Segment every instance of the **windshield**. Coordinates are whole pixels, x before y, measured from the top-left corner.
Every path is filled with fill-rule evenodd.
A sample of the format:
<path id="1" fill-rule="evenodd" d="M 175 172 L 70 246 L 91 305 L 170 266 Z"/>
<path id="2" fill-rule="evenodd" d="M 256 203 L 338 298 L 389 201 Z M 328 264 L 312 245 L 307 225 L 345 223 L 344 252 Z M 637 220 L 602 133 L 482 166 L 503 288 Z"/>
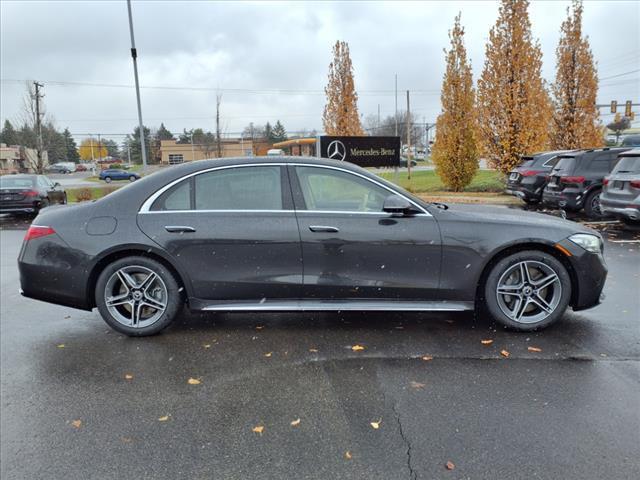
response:
<path id="1" fill-rule="evenodd" d="M 0 177 L 0 188 L 32 188 L 34 185 L 34 181 L 32 178 L 24 177 L 2 176 L 4 177 Z"/>
<path id="2" fill-rule="evenodd" d="M 560 157 L 557 162 L 553 169 L 553 173 L 567 172 L 573 169 L 575 162 L 575 157 Z"/>
<path id="3" fill-rule="evenodd" d="M 640 156 L 623 156 L 618 158 L 619 160 L 612 174 L 619 173 L 640 173 Z"/>
<path id="4" fill-rule="evenodd" d="M 622 142 L 621 146 L 640 146 L 640 135 L 630 135 L 632 136 L 627 136 Z"/>

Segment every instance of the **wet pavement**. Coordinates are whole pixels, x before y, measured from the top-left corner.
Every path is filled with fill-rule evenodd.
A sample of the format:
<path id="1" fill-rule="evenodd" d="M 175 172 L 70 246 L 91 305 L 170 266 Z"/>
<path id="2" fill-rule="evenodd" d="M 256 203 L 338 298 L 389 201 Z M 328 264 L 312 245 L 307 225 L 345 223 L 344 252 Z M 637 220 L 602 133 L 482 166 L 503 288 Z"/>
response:
<path id="1" fill-rule="evenodd" d="M 469 314 L 331 313 L 190 315 L 185 312 L 179 322 L 157 337 L 130 339 L 111 331 L 95 312 L 85 312 L 29 300 L 19 296 L 16 259 L 26 223 L 4 221 L 0 233 L 1 475 L 3 479 L 227 478 L 358 479 L 520 478 L 563 479 L 640 479 L 640 234 L 623 230 L 618 222 L 594 224 L 607 238 L 606 259 L 610 270 L 604 304 L 583 312 L 568 312 L 561 322 L 542 332 L 522 334 L 505 331 Z"/>

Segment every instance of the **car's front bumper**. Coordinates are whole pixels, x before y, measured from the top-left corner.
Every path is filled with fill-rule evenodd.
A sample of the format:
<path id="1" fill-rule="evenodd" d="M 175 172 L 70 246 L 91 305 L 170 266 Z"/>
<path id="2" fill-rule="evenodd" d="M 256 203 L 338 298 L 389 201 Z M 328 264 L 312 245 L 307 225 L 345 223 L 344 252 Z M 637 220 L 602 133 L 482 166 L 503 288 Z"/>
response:
<path id="1" fill-rule="evenodd" d="M 566 259 L 572 267 L 574 288 L 572 294 L 571 306 L 575 311 L 587 309 L 599 305 L 604 297 L 602 292 L 605 284 L 608 270 L 602 253 L 593 253 L 586 250 L 566 238 L 558 244 L 570 253 L 570 256 L 565 254 Z"/>

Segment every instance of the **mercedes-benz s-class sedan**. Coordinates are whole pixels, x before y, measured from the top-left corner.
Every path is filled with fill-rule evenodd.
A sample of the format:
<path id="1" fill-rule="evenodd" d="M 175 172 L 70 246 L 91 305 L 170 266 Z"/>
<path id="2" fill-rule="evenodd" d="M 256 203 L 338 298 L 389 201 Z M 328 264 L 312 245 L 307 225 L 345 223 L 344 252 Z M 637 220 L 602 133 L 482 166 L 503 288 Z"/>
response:
<path id="1" fill-rule="evenodd" d="M 97 307 L 104 320 L 117 331 L 136 336 L 155 334 L 171 324 L 185 304 L 194 311 L 344 311 L 348 310 L 457 311 L 480 309 L 502 325 L 524 331 L 545 327 L 560 319 L 568 306 L 579 311 L 599 304 L 607 270 L 603 258 L 603 241 L 599 234 L 578 224 L 543 215 L 494 207 L 430 204 L 353 164 L 312 158 L 272 157 L 236 158 L 191 162 L 159 171 L 92 203 L 47 208 L 40 213 L 27 233 L 18 259 L 23 296 L 87 310 Z"/>

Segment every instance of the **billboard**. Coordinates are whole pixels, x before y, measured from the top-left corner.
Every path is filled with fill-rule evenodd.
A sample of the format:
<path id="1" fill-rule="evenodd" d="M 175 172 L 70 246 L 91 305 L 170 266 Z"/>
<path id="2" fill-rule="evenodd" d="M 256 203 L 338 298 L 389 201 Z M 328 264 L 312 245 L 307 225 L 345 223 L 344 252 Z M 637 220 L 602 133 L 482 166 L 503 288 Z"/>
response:
<path id="1" fill-rule="evenodd" d="M 400 163 L 400 138 L 393 136 L 364 136 L 360 137 L 348 136 L 319 136 L 318 156 L 329 159 L 351 162 L 362 167 L 397 167 Z"/>

